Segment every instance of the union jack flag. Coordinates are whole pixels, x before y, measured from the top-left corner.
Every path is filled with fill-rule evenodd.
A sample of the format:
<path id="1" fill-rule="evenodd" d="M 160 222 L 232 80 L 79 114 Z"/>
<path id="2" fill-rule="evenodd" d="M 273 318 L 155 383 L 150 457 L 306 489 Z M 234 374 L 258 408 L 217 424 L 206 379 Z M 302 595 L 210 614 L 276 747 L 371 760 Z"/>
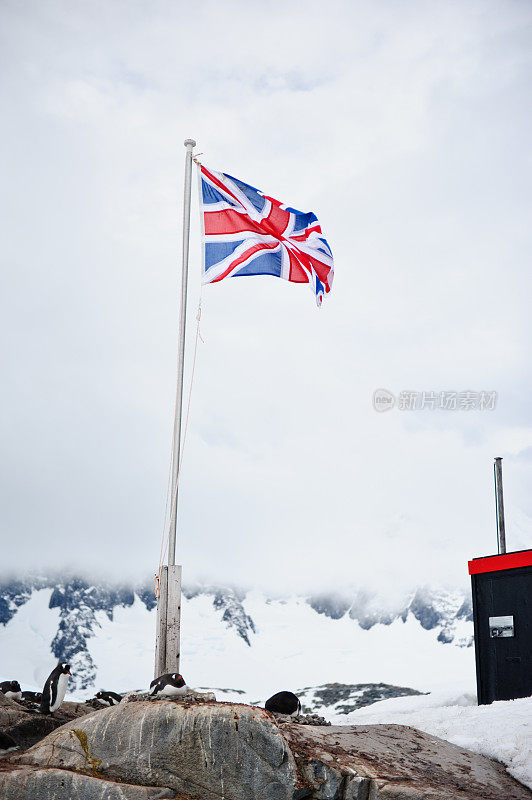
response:
<path id="1" fill-rule="evenodd" d="M 228 277 L 248 275 L 273 275 L 295 283 L 309 283 L 319 306 L 325 294 L 330 291 L 333 278 L 333 259 L 331 250 L 323 235 L 316 216 L 311 212 L 305 213 L 287 206 L 247 184 L 227 174 L 208 170 L 205 166 L 198 164 L 199 170 L 201 219 L 203 223 L 204 247 L 204 283 L 216 282 Z"/>

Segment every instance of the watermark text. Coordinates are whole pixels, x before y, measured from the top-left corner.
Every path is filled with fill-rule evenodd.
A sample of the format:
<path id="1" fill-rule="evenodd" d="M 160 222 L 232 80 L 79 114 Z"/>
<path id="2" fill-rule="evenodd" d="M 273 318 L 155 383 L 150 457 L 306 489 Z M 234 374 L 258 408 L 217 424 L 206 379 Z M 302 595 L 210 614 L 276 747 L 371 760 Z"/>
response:
<path id="1" fill-rule="evenodd" d="M 470 390 L 457 391 L 453 390 L 440 391 L 426 390 L 421 391 L 409 390 L 403 390 L 395 394 L 383 387 L 374 391 L 373 396 L 373 406 L 376 411 L 383 412 L 396 408 L 401 411 L 435 410 L 446 411 L 491 411 L 496 409 L 498 397 L 497 391 L 485 390 L 476 391 Z"/>

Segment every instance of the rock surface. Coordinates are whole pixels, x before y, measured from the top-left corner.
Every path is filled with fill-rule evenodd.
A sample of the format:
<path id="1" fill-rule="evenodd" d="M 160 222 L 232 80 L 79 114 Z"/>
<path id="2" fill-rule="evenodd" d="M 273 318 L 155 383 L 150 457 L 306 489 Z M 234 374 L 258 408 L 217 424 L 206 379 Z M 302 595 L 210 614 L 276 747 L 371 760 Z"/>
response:
<path id="1" fill-rule="evenodd" d="M 10 798 L 71 798 L 122 797 L 133 800 L 152 800 L 157 794 L 125 794 L 134 787 L 162 787 L 198 800 L 363 800 L 532 800 L 532 793 L 511 778 L 499 764 L 411 728 L 395 725 L 357 726 L 316 726 L 280 722 L 263 709 L 232 703 L 200 703 L 164 699 L 123 703 L 76 719 L 59 728 L 22 755 L 10 758 L 12 763 L 34 766 L 33 770 L 0 772 L 0 796 Z M 40 793 L 42 785 L 57 785 L 58 775 L 72 781 L 70 795 Z M 101 787 L 107 782 L 119 782 L 121 794 L 105 794 Z M 31 781 L 33 794 L 16 793 L 16 784 L 24 787 Z M 73 778 L 89 780 L 85 795 Z"/>
<path id="2" fill-rule="evenodd" d="M 60 800 L 163 800 L 163 798 L 175 798 L 175 793 L 169 789 L 135 786 L 118 783 L 52 768 L 21 767 L 0 771 L 0 795 L 3 800 Z"/>
<path id="3" fill-rule="evenodd" d="M 83 704 L 64 702 L 59 710 L 52 716 L 42 715 L 35 709 L 26 704 L 19 703 L 8 698 L 0 692 L 0 732 L 14 741 L 14 745 L 25 748 L 29 747 L 37 742 L 50 733 L 70 720 L 83 716 L 93 710 Z"/>
<path id="4" fill-rule="evenodd" d="M 298 725 L 328 726 L 331 726 L 331 723 L 321 716 L 317 714 L 300 715 L 296 718 L 286 714 L 281 714 L 274 712 L 274 716 L 277 723 L 292 723 L 297 722 Z"/>
<path id="5" fill-rule="evenodd" d="M 522 800 L 532 797 L 532 792 L 509 776 L 503 765 L 410 727 L 397 725 L 338 726 L 311 728 L 288 724 L 281 727 L 306 777 L 310 778 L 313 770 L 315 781 L 322 781 L 322 788 L 314 794 L 314 798 L 339 798 L 363 800 L 383 799 L 406 800 L 488 800 Z M 341 774 L 346 781 L 341 789 Z"/>
<path id="6" fill-rule="evenodd" d="M 291 790 L 300 784 L 295 760 L 285 738 L 266 711 L 243 705 L 184 702 L 161 700 L 123 703 L 69 723 L 33 747 L 20 758 L 26 764 L 55 766 L 139 785 L 170 787 L 176 791 L 207 800 L 220 797 L 242 800 L 257 798 L 276 800 L 292 796 Z"/>

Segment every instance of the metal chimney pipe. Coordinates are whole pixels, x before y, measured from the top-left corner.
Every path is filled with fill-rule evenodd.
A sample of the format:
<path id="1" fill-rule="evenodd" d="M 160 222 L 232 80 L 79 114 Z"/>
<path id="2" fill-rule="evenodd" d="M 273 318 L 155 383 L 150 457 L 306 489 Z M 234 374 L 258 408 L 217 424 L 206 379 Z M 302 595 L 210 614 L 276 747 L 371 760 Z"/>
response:
<path id="1" fill-rule="evenodd" d="M 503 495 L 502 472 L 502 457 L 496 457 L 494 461 L 495 494 L 496 504 L 497 529 L 498 545 L 498 550 L 499 554 L 506 554 L 506 548 L 505 526 L 504 511 Z"/>

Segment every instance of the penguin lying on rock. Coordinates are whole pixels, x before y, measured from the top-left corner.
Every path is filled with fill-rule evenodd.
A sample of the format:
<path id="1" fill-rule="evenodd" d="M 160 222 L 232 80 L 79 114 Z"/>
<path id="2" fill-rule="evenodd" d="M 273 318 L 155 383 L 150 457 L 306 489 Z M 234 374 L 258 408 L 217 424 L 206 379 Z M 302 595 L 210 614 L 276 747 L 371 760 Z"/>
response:
<path id="1" fill-rule="evenodd" d="M 301 704 L 297 696 L 291 692 L 287 691 L 281 691 L 268 699 L 265 704 L 265 709 L 272 713 L 289 715 L 295 717 L 300 715 L 301 711 Z"/>
<path id="2" fill-rule="evenodd" d="M 43 690 L 40 708 L 41 713 L 46 714 L 51 714 L 60 707 L 64 699 L 68 683 L 70 672 L 70 665 L 61 661 L 51 673 L 47 679 Z"/>
<path id="3" fill-rule="evenodd" d="M 42 699 L 42 693 L 33 691 L 22 691 L 22 699 L 31 702 L 36 703 L 40 703 Z"/>
<path id="4" fill-rule="evenodd" d="M 6 681 L 0 682 L 0 691 L 8 698 L 14 700 L 20 700 L 22 696 L 21 689 L 19 682 L 15 680 L 11 681 Z"/>
<path id="5" fill-rule="evenodd" d="M 108 706 L 116 705 L 120 703 L 123 697 L 117 693 L 110 691 L 101 690 L 95 694 L 95 699 L 104 704 Z"/>
<path id="6" fill-rule="evenodd" d="M 18 747 L 16 741 L 8 734 L 0 731 L 0 751 L 7 750 Z"/>
<path id="7" fill-rule="evenodd" d="M 181 675 L 176 673 L 162 675 L 155 679 L 150 684 L 150 689 L 149 693 L 151 697 L 160 696 L 165 696 L 172 697 L 183 696 L 187 694 L 189 689 Z"/>

